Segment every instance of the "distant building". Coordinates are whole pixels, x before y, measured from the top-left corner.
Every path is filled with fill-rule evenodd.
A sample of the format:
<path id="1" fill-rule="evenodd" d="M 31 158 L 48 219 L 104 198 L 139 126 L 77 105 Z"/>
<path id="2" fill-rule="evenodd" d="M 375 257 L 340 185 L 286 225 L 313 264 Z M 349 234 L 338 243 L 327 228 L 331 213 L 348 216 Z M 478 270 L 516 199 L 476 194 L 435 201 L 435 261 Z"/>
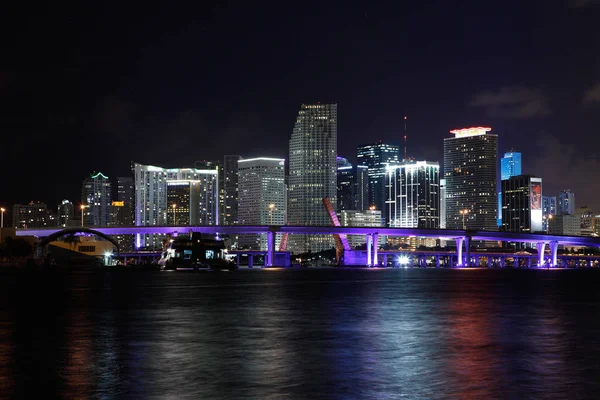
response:
<path id="1" fill-rule="evenodd" d="M 338 215 L 340 221 L 340 225 L 352 227 L 383 227 L 384 225 L 382 221 L 381 210 L 342 210 Z M 365 239 L 365 235 L 347 235 L 348 243 L 353 249 L 366 243 Z M 388 239 L 383 235 L 379 235 L 378 239 L 378 243 L 381 247 Z"/>
<path id="2" fill-rule="evenodd" d="M 302 104 L 298 113 L 289 144 L 288 220 L 290 225 L 302 225 L 327 226 L 331 224 L 329 216 L 322 203 L 323 198 L 328 197 L 335 210 L 337 205 L 337 165 L 336 161 L 337 153 L 337 104 Z M 335 247 L 332 235 L 289 235 L 287 248 L 292 252 L 297 254 L 309 251 L 316 252 Z"/>
<path id="3" fill-rule="evenodd" d="M 548 220 L 554 217 L 557 213 L 557 201 L 556 196 L 542 196 L 542 211 L 543 231 L 548 232 Z"/>
<path id="4" fill-rule="evenodd" d="M 569 189 L 559 192 L 558 196 L 557 213 L 563 215 L 575 215 L 575 194 Z"/>
<path id="5" fill-rule="evenodd" d="M 389 227 L 421 228 L 436 229 L 440 228 L 440 174 L 438 162 L 418 161 L 408 161 L 396 166 L 387 167 L 386 175 L 388 199 L 386 208 L 388 212 L 387 223 Z"/>
<path id="6" fill-rule="evenodd" d="M 15 228 L 35 228 L 52 227 L 56 226 L 55 220 L 48 209 L 47 205 L 45 203 L 37 201 L 33 201 L 27 204 L 15 204 L 12 208 L 13 215 L 12 226 Z"/>
<path id="7" fill-rule="evenodd" d="M 573 215 L 564 214 L 560 215 L 560 214 L 555 216 L 549 220 L 549 233 L 552 234 L 558 235 L 579 236 L 581 233 L 580 220 L 577 216 Z"/>
<path id="8" fill-rule="evenodd" d="M 238 224 L 238 162 L 243 158 L 238 155 L 225 155 L 223 164 L 222 181 L 221 189 L 223 194 L 223 204 L 221 208 L 222 212 L 221 224 L 226 225 L 231 225 Z"/>
<path id="9" fill-rule="evenodd" d="M 347 161 L 341 165 L 338 161 L 337 176 L 337 211 L 346 210 L 367 210 L 369 207 L 369 200 L 368 196 L 369 184 L 368 171 L 366 166 L 353 166 Z"/>
<path id="10" fill-rule="evenodd" d="M 260 157 L 262 158 L 244 159 L 238 161 L 238 196 L 239 200 L 238 209 L 239 223 L 243 225 L 286 225 L 287 208 L 285 178 L 285 159 Z M 266 234 L 260 235 L 239 235 L 238 247 L 247 247 L 258 250 L 267 250 Z M 278 247 L 280 239 L 278 234 L 275 241 Z"/>
<path id="11" fill-rule="evenodd" d="M 504 154 L 503 158 L 501 160 L 501 180 L 506 180 L 514 176 L 522 175 L 521 153 L 512 151 Z"/>
<path id="12" fill-rule="evenodd" d="M 109 226 L 110 216 L 110 209 L 112 201 L 112 186 L 109 178 L 104 175 L 100 172 L 92 174 L 88 177 L 84 179 L 82 186 L 82 193 L 81 200 L 84 207 L 84 225 L 87 227 L 105 227 Z"/>
<path id="13" fill-rule="evenodd" d="M 116 201 L 122 202 L 122 211 L 121 209 L 123 225 L 134 225 L 135 188 L 134 181 L 133 177 L 117 177 L 117 194 Z"/>
<path id="14" fill-rule="evenodd" d="M 74 220 L 75 210 L 73 203 L 68 200 L 63 200 L 58 207 L 57 214 L 57 225 L 60 227 L 66 227 L 77 226 Z"/>
<path id="15" fill-rule="evenodd" d="M 594 232 L 593 224 L 593 220 L 595 215 L 591 208 L 587 206 L 583 206 L 575 209 L 575 214 L 580 220 L 581 236 L 592 236 Z"/>
<path id="16" fill-rule="evenodd" d="M 497 171 L 498 135 L 487 133 L 492 128 L 480 127 L 453 130 L 454 137 L 444 138 L 444 178 L 446 182 L 446 228 L 451 229 L 463 229 L 463 215 L 466 228 L 476 230 L 497 230 L 497 204 Z"/>
<path id="17" fill-rule="evenodd" d="M 440 179 L 440 229 L 446 229 L 446 180 L 444 179 Z"/>
<path id="18" fill-rule="evenodd" d="M 381 211 L 383 218 L 386 218 L 385 205 L 387 199 L 386 186 L 386 166 L 399 164 L 400 146 L 396 144 L 380 141 L 376 143 L 361 145 L 357 147 L 357 156 L 358 164 L 368 167 L 369 185 L 369 206 Z"/>
<path id="19" fill-rule="evenodd" d="M 524 232 L 528 233 L 543 232 L 542 189 L 542 179 L 525 175 L 518 175 L 502 181 L 502 227 L 504 231 L 513 232 Z"/>

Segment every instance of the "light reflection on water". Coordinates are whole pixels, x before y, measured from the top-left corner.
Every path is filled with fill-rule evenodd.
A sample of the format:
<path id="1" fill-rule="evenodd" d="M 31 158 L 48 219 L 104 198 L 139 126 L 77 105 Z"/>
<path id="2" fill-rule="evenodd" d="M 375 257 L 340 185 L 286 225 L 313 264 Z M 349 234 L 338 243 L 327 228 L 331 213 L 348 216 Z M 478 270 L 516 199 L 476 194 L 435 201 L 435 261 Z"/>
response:
<path id="1" fill-rule="evenodd" d="M 240 271 L 235 273 L 75 272 L 37 273 L 13 270 L 0 272 L 0 398 L 40 396 L 71 398 L 93 397 L 116 398 L 255 398 L 259 399 L 338 398 L 482 399 L 497 398 L 595 398 L 600 386 L 600 322 L 598 316 L 600 271 L 454 270 L 419 269 L 366 271 L 354 270 L 310 269 L 306 270 Z"/>

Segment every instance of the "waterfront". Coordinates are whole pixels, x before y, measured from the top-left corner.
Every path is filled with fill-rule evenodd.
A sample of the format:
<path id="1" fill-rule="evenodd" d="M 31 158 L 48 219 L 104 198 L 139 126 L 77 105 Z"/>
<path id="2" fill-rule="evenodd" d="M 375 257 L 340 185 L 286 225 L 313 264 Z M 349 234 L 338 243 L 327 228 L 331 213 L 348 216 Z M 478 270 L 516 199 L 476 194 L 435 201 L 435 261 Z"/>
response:
<path id="1" fill-rule="evenodd" d="M 0 272 L 0 397 L 125 398 L 248 398 L 252 399 L 309 398 L 423 398 L 557 398 L 596 398 L 600 385 L 600 321 L 596 316 L 600 301 L 600 270 L 378 269 L 307 269 L 240 270 L 236 272 L 76 271 L 32 271 L 9 269 Z"/>

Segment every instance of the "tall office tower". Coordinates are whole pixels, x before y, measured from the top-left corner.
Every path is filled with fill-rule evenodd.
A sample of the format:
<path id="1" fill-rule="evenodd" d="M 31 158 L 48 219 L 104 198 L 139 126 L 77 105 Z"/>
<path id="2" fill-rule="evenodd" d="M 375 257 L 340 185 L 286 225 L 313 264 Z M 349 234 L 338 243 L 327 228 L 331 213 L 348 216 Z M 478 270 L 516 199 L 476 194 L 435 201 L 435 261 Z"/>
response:
<path id="1" fill-rule="evenodd" d="M 506 180 L 502 180 L 502 191 L 503 195 L 502 200 L 502 226 L 504 231 L 513 232 L 526 232 L 530 233 L 543 232 L 543 212 L 542 189 L 542 179 L 525 175 L 513 176 Z"/>
<path id="2" fill-rule="evenodd" d="M 558 195 L 557 214 L 564 215 L 575 215 L 575 194 L 569 189 L 561 191 Z"/>
<path id="3" fill-rule="evenodd" d="M 496 134 L 486 133 L 492 129 L 484 126 L 453 130 L 454 137 L 444 138 L 444 177 L 446 181 L 446 228 L 451 229 L 463 229 L 463 219 L 465 229 L 484 230 L 497 230 L 497 190 L 497 150 L 498 138 Z"/>
<path id="4" fill-rule="evenodd" d="M 331 224 L 330 218 L 323 205 L 322 199 L 328 196 L 335 210 L 337 203 L 336 165 L 337 145 L 337 104 L 302 104 L 290 139 L 289 150 L 289 157 L 288 220 L 290 225 L 304 225 L 327 226 Z M 335 247 L 332 235 L 290 235 L 288 242 L 288 248 L 294 253 L 302 253 L 310 250 L 316 252 Z"/>
<path id="5" fill-rule="evenodd" d="M 124 225 L 134 225 L 134 203 L 135 187 L 133 177 L 117 177 L 117 196 L 116 201 L 124 203 L 122 204 L 123 209 L 120 211 L 122 214 L 122 221 Z"/>
<path id="6" fill-rule="evenodd" d="M 501 180 L 506 180 L 514 176 L 518 176 L 522 174 L 521 152 L 509 151 L 511 152 L 506 152 L 501 160 Z"/>
<path id="7" fill-rule="evenodd" d="M 595 215 L 591 208 L 586 205 L 579 207 L 575 210 L 575 214 L 580 220 L 581 236 L 592 236 L 594 232 L 593 227 L 593 219 Z"/>
<path id="8" fill-rule="evenodd" d="M 441 229 L 445 229 L 446 227 L 446 180 L 444 179 L 440 179 L 440 219 L 439 228 Z"/>
<path id="9" fill-rule="evenodd" d="M 362 145 L 358 146 L 357 153 L 358 164 L 367 166 L 369 178 L 369 206 L 382 211 L 382 215 L 385 220 L 387 215 L 385 207 L 385 203 L 387 199 L 386 186 L 386 165 L 396 165 L 400 163 L 399 158 L 400 146 L 395 144 L 387 143 L 380 141 L 378 143 Z"/>
<path id="10" fill-rule="evenodd" d="M 109 226 L 112 200 L 111 196 L 112 192 L 112 186 L 109 178 L 104 175 L 100 172 L 92 174 L 83 181 L 82 188 L 82 205 L 85 206 L 84 213 L 84 225 L 87 227 L 105 227 Z"/>
<path id="11" fill-rule="evenodd" d="M 133 167 L 135 188 L 135 226 L 141 226 L 156 225 L 161 226 L 170 225 L 173 221 L 172 216 L 173 208 L 168 196 L 170 184 L 182 183 L 182 186 L 194 184 L 198 184 L 198 191 L 191 190 L 190 197 L 195 196 L 194 205 L 190 206 L 190 213 L 186 218 L 191 222 L 196 221 L 198 225 L 216 225 L 218 220 L 218 195 L 219 191 L 218 180 L 218 169 L 203 170 L 188 168 L 172 168 L 168 169 L 159 167 L 134 163 Z M 162 239 L 159 235 L 136 235 L 136 247 L 160 247 Z M 175 197 L 175 188 L 171 192 Z M 193 207 L 195 215 L 191 215 Z M 178 206 L 176 202 L 176 214 Z"/>
<path id="12" fill-rule="evenodd" d="M 381 212 L 380 210 L 343 210 L 338 214 L 341 226 L 358 227 L 383 227 Z M 355 248 L 358 246 L 366 244 L 365 235 L 347 235 L 347 239 L 351 248 Z M 378 240 L 378 245 L 384 245 L 387 241 L 387 237 L 384 235 L 379 235 Z"/>
<path id="13" fill-rule="evenodd" d="M 342 166 L 338 166 L 337 171 L 337 211 L 346 210 L 367 210 L 369 206 L 368 190 L 369 186 L 368 175 L 368 170 L 366 166 L 352 166 L 349 162 Z"/>
<path id="14" fill-rule="evenodd" d="M 221 224 L 226 225 L 238 224 L 238 161 L 242 159 L 242 157 L 238 155 L 225 155 L 224 157 L 222 179 L 221 190 L 223 194 L 223 204 L 221 208 L 222 213 Z"/>
<path id="15" fill-rule="evenodd" d="M 287 216 L 285 177 L 285 159 L 259 157 L 261 158 L 243 159 L 238 161 L 238 217 L 240 225 L 285 225 Z M 262 250 L 267 250 L 266 234 L 259 235 L 239 235 L 238 246 Z M 279 245 L 280 235 L 276 236 L 276 246 Z"/>
<path id="16" fill-rule="evenodd" d="M 200 209 L 199 205 L 201 188 L 199 180 L 177 180 L 167 182 L 167 203 L 168 209 L 166 221 L 167 225 L 178 226 L 200 225 Z"/>
<path id="17" fill-rule="evenodd" d="M 13 215 L 12 227 L 16 228 L 39 228 L 56 226 L 46 204 L 38 201 L 33 201 L 25 205 L 21 204 L 15 204 L 12 209 Z"/>
<path id="18" fill-rule="evenodd" d="M 57 223 L 59 227 L 67 227 L 73 225 L 74 215 L 75 212 L 73 203 L 68 200 L 63 200 L 58 207 L 57 214 Z"/>
<path id="19" fill-rule="evenodd" d="M 557 201 L 556 196 L 542 196 L 542 213 L 543 231 L 548 232 L 549 227 L 548 220 L 554 217 L 557 213 Z"/>
<path id="20" fill-rule="evenodd" d="M 387 223 L 391 227 L 438 229 L 440 225 L 440 174 L 438 162 L 418 161 L 408 161 L 396 166 L 388 167 L 386 173 L 387 205 L 388 216 Z"/>

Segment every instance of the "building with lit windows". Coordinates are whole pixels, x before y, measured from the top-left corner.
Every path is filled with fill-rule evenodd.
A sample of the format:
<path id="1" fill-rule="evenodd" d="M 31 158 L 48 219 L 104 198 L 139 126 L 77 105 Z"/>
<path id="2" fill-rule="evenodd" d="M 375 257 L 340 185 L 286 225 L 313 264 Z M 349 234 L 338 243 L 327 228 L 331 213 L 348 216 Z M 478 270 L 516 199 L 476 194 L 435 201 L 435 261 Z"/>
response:
<path id="1" fill-rule="evenodd" d="M 238 155 L 225 155 L 223 165 L 221 190 L 223 197 L 221 224 L 226 225 L 233 225 L 238 223 L 238 162 L 243 158 Z"/>
<path id="2" fill-rule="evenodd" d="M 75 210 L 73 203 L 68 200 L 64 200 L 58 205 L 57 216 L 57 222 L 58 226 L 62 227 L 66 227 L 77 226 L 74 220 Z"/>
<path id="3" fill-rule="evenodd" d="M 550 219 L 549 220 L 549 234 L 558 235 L 562 235 L 577 236 L 581 235 L 580 219 L 575 215 L 563 214 L 559 214 Z"/>
<path id="4" fill-rule="evenodd" d="M 410 161 L 394 166 L 388 166 L 386 173 L 386 184 L 387 198 L 386 211 L 388 212 L 387 225 L 393 227 L 438 229 L 440 225 L 440 174 L 438 162 L 418 161 Z"/>
<path id="5" fill-rule="evenodd" d="M 242 159 L 238 161 L 238 213 L 239 223 L 243 225 L 286 225 L 287 205 L 285 179 L 285 160 L 276 158 L 262 158 Z M 261 235 L 238 235 L 238 248 L 246 247 L 258 250 L 267 250 L 266 234 Z M 276 237 L 276 246 L 279 246 L 280 236 L 279 233 Z"/>
<path id="6" fill-rule="evenodd" d="M 543 216 L 542 187 L 542 179 L 526 175 L 518 175 L 502 181 L 502 227 L 503 231 L 516 232 L 535 233 L 544 231 Z"/>
<path id="7" fill-rule="evenodd" d="M 501 180 L 506 180 L 514 176 L 518 176 L 522 174 L 522 156 L 520 152 L 511 151 L 504 154 L 504 155 L 501 159 Z"/>
<path id="8" fill-rule="evenodd" d="M 384 226 L 380 210 L 342 210 L 338 215 L 341 226 L 358 227 L 382 227 Z M 349 244 L 352 249 L 366 244 L 365 235 L 346 235 Z M 387 239 L 386 235 L 379 235 L 378 240 L 378 245 L 381 246 L 386 243 Z"/>
<path id="9" fill-rule="evenodd" d="M 369 206 L 382 211 L 382 216 L 386 219 L 385 204 L 387 199 L 386 186 L 386 166 L 399 164 L 400 145 L 385 142 L 380 141 L 376 143 L 361 145 L 357 147 L 357 157 L 359 165 L 364 165 L 368 168 L 369 184 Z"/>
<path id="10" fill-rule="evenodd" d="M 133 177 L 117 177 L 117 194 L 116 201 L 123 203 L 123 209 L 121 210 L 123 223 L 125 225 L 134 225 L 134 205 L 135 187 Z"/>
<path id="11" fill-rule="evenodd" d="M 327 226 L 331 224 L 330 218 L 323 205 L 322 199 L 327 196 L 335 210 L 337 205 L 337 167 L 336 163 L 337 149 L 337 104 L 301 104 L 289 143 L 289 177 L 288 200 L 288 222 L 292 225 L 302 225 Z M 295 254 L 310 251 L 317 252 L 335 247 L 332 235 L 290 235 L 288 239 L 288 249 Z"/>
<path id="12" fill-rule="evenodd" d="M 575 215 L 575 194 L 569 189 L 560 192 L 558 195 L 557 214 L 564 215 Z"/>
<path id="13" fill-rule="evenodd" d="M 200 180 L 173 180 L 167 182 L 167 204 L 168 208 L 167 217 L 167 225 L 180 226 L 200 225 L 200 209 L 199 205 L 200 195 Z"/>
<path id="14" fill-rule="evenodd" d="M 463 229 L 463 219 L 465 229 L 484 230 L 498 230 L 498 213 L 497 182 L 498 162 L 497 158 L 498 150 L 498 136 L 488 132 L 492 129 L 485 126 L 452 130 L 454 137 L 444 138 L 444 178 L 446 182 L 446 229 Z"/>
<path id="15" fill-rule="evenodd" d="M 368 170 L 366 166 L 354 166 L 346 161 L 341 167 L 338 158 L 337 179 L 337 211 L 346 210 L 367 210 L 369 206 L 368 190 L 369 186 Z"/>
<path id="16" fill-rule="evenodd" d="M 84 207 L 84 225 L 87 227 L 105 227 L 109 226 L 112 200 L 112 186 L 108 177 L 99 172 L 92 174 L 83 181 L 81 201 Z"/>
<path id="17" fill-rule="evenodd" d="M 162 226 L 171 225 L 174 220 L 168 215 L 173 211 L 172 203 L 169 203 L 169 183 L 185 183 L 189 186 L 198 185 L 198 191 L 192 190 L 194 194 L 190 194 L 190 198 L 196 196 L 185 221 L 197 221 L 197 225 L 214 225 L 218 223 L 218 195 L 219 191 L 218 182 L 218 169 L 203 170 L 192 168 L 165 168 L 134 163 L 133 166 L 135 190 L 135 226 L 142 226 L 155 225 Z M 162 238 L 157 235 L 136 235 L 136 248 L 143 247 L 160 247 Z M 171 196 L 176 196 L 176 191 L 172 185 Z M 183 208 L 183 199 L 179 205 Z M 173 199 L 182 197 L 170 197 Z"/>
<path id="18" fill-rule="evenodd" d="M 15 204 L 12 208 L 12 227 L 26 229 L 35 228 L 52 227 L 56 226 L 56 220 L 45 203 L 37 201 L 33 201 L 27 204 Z"/>
<path id="19" fill-rule="evenodd" d="M 554 217 L 557 213 L 557 201 L 556 196 L 542 196 L 542 213 L 543 231 L 548 232 L 548 220 Z"/>
<path id="20" fill-rule="evenodd" d="M 440 221 L 439 225 L 440 229 L 445 229 L 446 227 L 446 180 L 444 179 L 440 179 Z"/>

